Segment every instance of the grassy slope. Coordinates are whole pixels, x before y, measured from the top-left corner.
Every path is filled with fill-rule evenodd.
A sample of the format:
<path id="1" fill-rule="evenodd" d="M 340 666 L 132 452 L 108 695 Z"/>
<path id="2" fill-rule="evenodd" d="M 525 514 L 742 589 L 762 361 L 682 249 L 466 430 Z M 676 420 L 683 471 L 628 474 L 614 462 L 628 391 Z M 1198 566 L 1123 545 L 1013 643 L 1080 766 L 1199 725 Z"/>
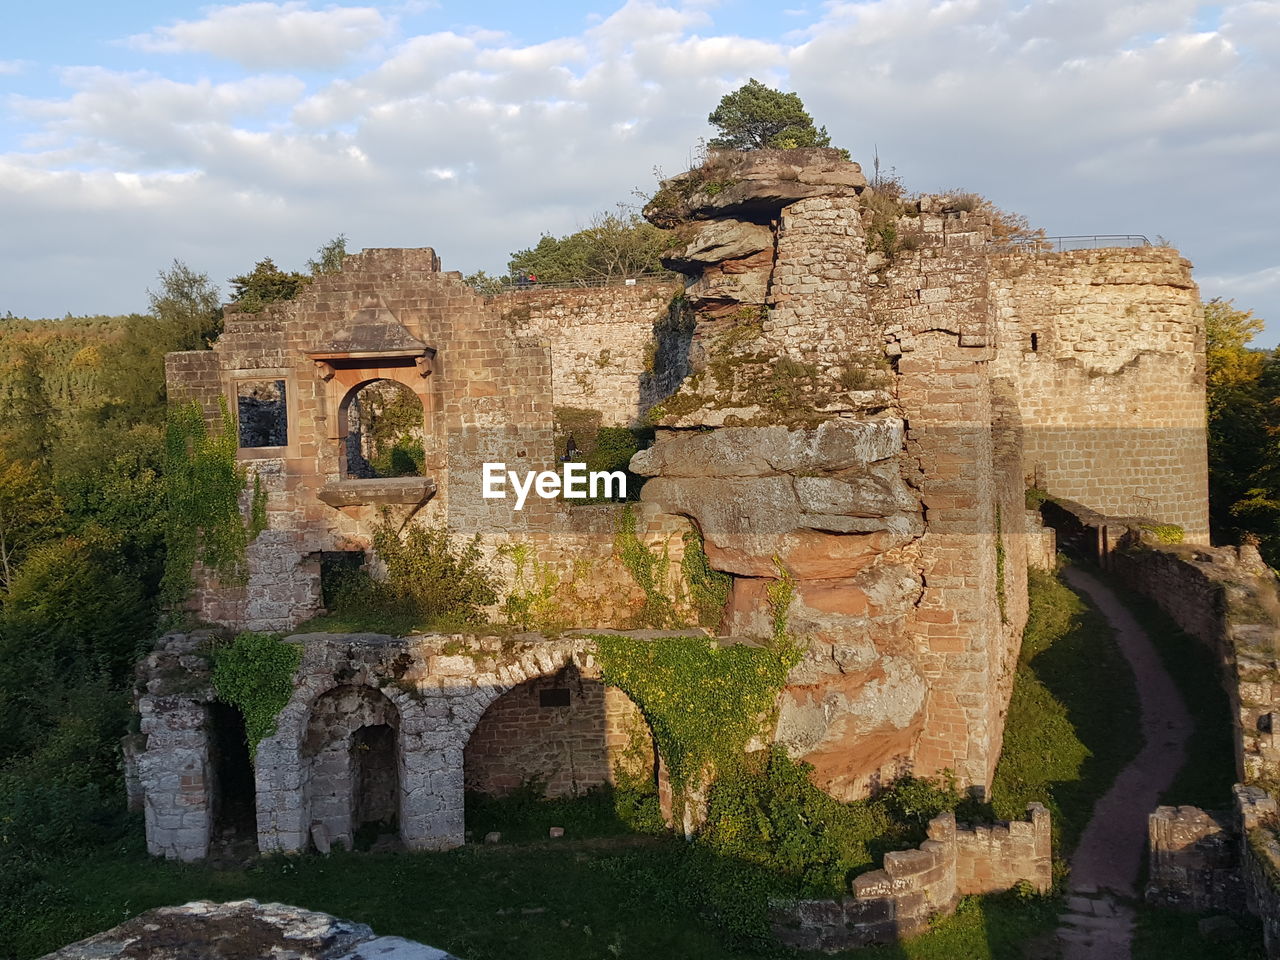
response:
<path id="1" fill-rule="evenodd" d="M 1031 609 L 1006 725 L 1003 750 L 995 775 L 992 792 L 995 812 L 1001 818 L 1021 817 L 1029 800 L 1043 800 L 1052 810 L 1060 857 L 1068 855 L 1097 802 L 1119 771 L 1141 748 L 1136 692 L 1131 671 L 1115 643 L 1113 632 L 1100 614 L 1055 577 L 1033 570 L 1031 574 Z"/>
<path id="2" fill-rule="evenodd" d="M 57 866 L 55 884 L 24 904 L 20 934 L 0 947 L 0 956 L 35 957 L 58 946 L 109 927 L 149 907 L 198 899 L 230 900 L 247 897 L 291 903 L 368 923 L 379 933 L 406 936 L 448 949 L 467 960 L 504 960 L 515 955 L 532 960 L 598 960 L 609 957 L 726 960 L 791 956 L 786 952 L 732 945 L 699 914 L 699 897 L 671 883 L 671 878 L 690 878 L 689 847 L 675 839 L 640 839 L 469 847 L 442 855 L 334 854 L 329 857 L 271 858 L 246 869 L 225 870 L 147 860 L 138 850 L 108 852 Z M 1021 956 L 1021 945 L 1053 922 L 1052 901 L 1021 903 L 1011 896 L 968 900 L 957 915 L 939 923 L 937 930 L 906 944 L 856 953 L 856 957 L 922 960 L 1014 959 Z M 736 873 L 729 867 L 722 877 L 731 883 Z"/>
<path id="3" fill-rule="evenodd" d="M 1192 716 L 1195 727 L 1187 746 L 1187 753 L 1192 760 L 1184 765 L 1174 782 L 1161 797 L 1161 804 L 1179 805 L 1188 804 L 1216 810 L 1230 809 L 1232 805 L 1232 785 L 1237 782 L 1230 703 L 1222 684 L 1223 669 L 1214 653 L 1202 642 L 1180 630 L 1174 622 L 1150 600 L 1113 584 L 1113 589 L 1150 636 L 1165 667 L 1177 686 Z"/>

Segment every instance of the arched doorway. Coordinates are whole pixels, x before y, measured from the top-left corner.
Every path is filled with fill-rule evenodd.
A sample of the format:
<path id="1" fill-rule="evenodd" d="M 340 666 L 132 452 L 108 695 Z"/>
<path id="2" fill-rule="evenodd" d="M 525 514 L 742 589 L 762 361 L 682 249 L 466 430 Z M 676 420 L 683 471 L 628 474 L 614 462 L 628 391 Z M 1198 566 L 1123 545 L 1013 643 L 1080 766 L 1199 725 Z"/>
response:
<path id="1" fill-rule="evenodd" d="M 399 710 L 381 691 L 362 685 L 341 685 L 320 696 L 312 706 L 302 751 L 309 775 L 307 779 L 309 826 L 315 847 L 343 845 L 348 848 L 389 843 L 399 833 L 402 772 Z"/>
<path id="2" fill-rule="evenodd" d="M 518 685 L 496 699 L 481 716 L 464 750 L 464 781 L 470 811 L 481 811 L 469 825 L 473 829 L 486 829 L 494 811 L 493 798 L 508 798 L 515 794 L 523 800 L 577 798 L 603 790 L 616 798 L 624 790 L 633 806 L 637 795 L 652 795 L 655 811 L 657 802 L 657 768 L 651 733 L 638 707 L 623 692 L 581 672 L 572 662 L 555 674 L 531 679 Z"/>
<path id="3" fill-rule="evenodd" d="M 375 379 L 363 382 L 350 390 L 340 405 L 339 421 L 342 432 L 342 474 L 349 479 L 366 479 L 423 476 L 425 472 L 426 438 L 422 398 L 405 384 L 389 379 Z"/>

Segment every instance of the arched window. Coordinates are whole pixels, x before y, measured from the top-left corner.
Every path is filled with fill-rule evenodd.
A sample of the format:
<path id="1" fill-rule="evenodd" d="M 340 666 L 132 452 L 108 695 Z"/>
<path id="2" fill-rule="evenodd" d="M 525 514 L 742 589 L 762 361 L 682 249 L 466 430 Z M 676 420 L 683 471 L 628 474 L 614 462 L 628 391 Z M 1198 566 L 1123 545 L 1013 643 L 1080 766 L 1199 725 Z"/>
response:
<path id="1" fill-rule="evenodd" d="M 373 841 L 387 834 L 392 842 L 398 833 L 401 796 L 400 717 L 397 708 L 380 690 L 362 685 L 340 685 L 320 696 L 312 706 L 303 751 L 308 767 L 309 830 L 319 846 L 318 831 L 329 844 L 354 847 L 359 836 Z"/>
<path id="2" fill-rule="evenodd" d="M 422 399 L 407 386 L 389 379 L 375 379 L 356 386 L 349 392 L 340 409 L 340 422 L 344 429 L 343 450 L 343 476 L 349 479 L 362 479 L 424 476 L 425 470 L 425 433 Z"/>

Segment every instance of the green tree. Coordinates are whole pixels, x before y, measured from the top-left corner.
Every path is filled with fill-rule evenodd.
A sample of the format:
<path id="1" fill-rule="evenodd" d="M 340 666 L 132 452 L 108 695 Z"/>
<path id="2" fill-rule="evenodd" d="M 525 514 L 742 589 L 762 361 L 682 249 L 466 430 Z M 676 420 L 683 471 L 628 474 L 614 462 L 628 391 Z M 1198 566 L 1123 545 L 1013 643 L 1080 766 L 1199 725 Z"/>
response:
<path id="1" fill-rule="evenodd" d="M 126 318 L 120 338 L 104 348 L 102 362 L 105 382 L 111 384 L 112 398 L 106 408 L 94 412 L 100 418 L 115 418 L 130 423 L 142 422 L 158 425 L 163 422 L 166 399 L 164 364 L 166 354 L 175 351 L 208 349 L 222 330 L 219 288 L 210 283 L 207 274 L 196 272 L 176 258 L 170 268 L 159 273 L 159 289 L 148 292 L 150 309 L 146 315 L 133 315 Z"/>
<path id="2" fill-rule="evenodd" d="M 319 248 L 314 259 L 309 259 L 306 264 L 313 277 L 340 273 L 346 252 L 347 239 L 344 234 L 340 234 Z"/>
<path id="3" fill-rule="evenodd" d="M 1280 453 L 1276 441 L 1280 434 L 1280 372 L 1274 354 L 1250 348 L 1251 341 L 1263 328 L 1263 321 L 1248 310 L 1236 309 L 1233 301 L 1216 298 L 1204 304 L 1206 339 L 1206 378 L 1211 516 L 1216 540 L 1234 540 L 1246 532 L 1259 537 L 1267 554 L 1274 557 L 1280 544 Z"/>
<path id="4" fill-rule="evenodd" d="M 571 283 L 580 281 L 621 279 L 663 270 L 659 260 L 667 241 L 667 233 L 650 224 L 637 214 L 620 206 L 616 212 L 597 214 L 585 229 L 560 238 L 545 234 L 536 246 L 512 253 L 508 270 L 513 278 L 536 277 L 539 282 Z"/>
<path id="5" fill-rule="evenodd" d="M 718 149 L 749 150 L 766 148 L 785 149 L 805 147 L 829 147 L 830 139 L 825 127 L 816 127 L 797 93 L 785 93 L 767 86 L 754 79 L 750 79 L 746 84 L 723 97 L 707 120 L 721 132 L 708 145 Z"/>
<path id="6" fill-rule="evenodd" d="M 58 534 L 63 527 L 64 515 L 58 498 L 38 468 L 30 462 L 0 459 L 0 586 L 7 592 L 19 567 L 34 548 Z"/>
<path id="7" fill-rule="evenodd" d="M 25 344 L 22 348 L 13 378 L 5 419 L 4 442 L 7 452 L 16 459 L 32 463 L 40 470 L 47 471 L 49 457 L 54 445 L 56 434 L 55 411 L 47 390 L 43 370 L 45 363 L 43 352 L 35 344 Z"/>
<path id="8" fill-rule="evenodd" d="M 233 290 L 230 300 L 246 312 L 259 312 L 271 303 L 294 299 L 311 280 L 312 276 L 294 271 L 282 271 L 269 257 L 258 261 L 250 272 L 230 279 Z M 324 256 L 325 248 L 321 248 L 320 255 Z"/>

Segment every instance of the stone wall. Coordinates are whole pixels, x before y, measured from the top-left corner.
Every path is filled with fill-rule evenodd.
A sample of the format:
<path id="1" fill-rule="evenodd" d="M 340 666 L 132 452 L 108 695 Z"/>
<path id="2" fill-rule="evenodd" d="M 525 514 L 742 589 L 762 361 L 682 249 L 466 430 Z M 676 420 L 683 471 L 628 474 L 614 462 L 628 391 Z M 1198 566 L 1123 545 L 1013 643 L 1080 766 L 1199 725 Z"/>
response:
<path id="1" fill-rule="evenodd" d="M 1243 912 L 1245 905 L 1245 895 L 1240 865 L 1240 834 L 1233 815 L 1223 812 L 1209 812 L 1193 806 L 1160 806 L 1149 817 L 1148 875 L 1145 897 L 1148 902 L 1165 907 L 1199 912 L 1210 911 Z"/>
<path id="2" fill-rule="evenodd" d="M 1238 777 L 1248 781 L 1280 775 L 1280 723 L 1275 722 L 1280 713 L 1280 601 L 1277 578 L 1252 545 L 1214 548 L 1159 542 L 1148 520 L 1108 517 L 1069 501 L 1058 500 L 1043 504 L 1045 519 L 1057 529 L 1060 542 L 1093 559 L 1125 585 L 1152 600 L 1184 630 L 1212 649 L 1222 666 L 1222 681 L 1231 702 Z"/>
<path id="3" fill-rule="evenodd" d="M 1107 514 L 1143 516 L 1182 526 L 1189 542 L 1208 543 L 1207 436 L 1205 418 L 1203 318 L 1189 263 L 1169 247 L 1137 247 L 1046 253 L 1020 252 L 991 256 L 991 307 L 999 332 L 992 375 L 1007 382 L 1021 427 L 1022 472 L 1034 485 Z"/>
<path id="4" fill-rule="evenodd" d="M 198 400 L 213 423 L 224 399 L 235 413 L 237 392 L 247 383 L 283 384 L 288 440 L 283 446 L 241 449 L 240 457 L 265 488 L 268 527 L 248 548 L 246 585 L 220 583 L 208 570 L 197 569 L 194 609 L 200 619 L 241 629 L 288 630 L 321 610 L 320 555 L 324 551 L 367 550 L 381 509 L 391 509 L 394 520 L 447 525 L 461 538 L 481 534 L 492 553 L 504 542 L 520 539 L 536 545 L 540 559 L 566 576 L 576 560 L 610 555 L 617 519 L 595 522 L 561 502 L 533 498 L 518 512 L 510 499 L 484 498 L 482 464 L 498 461 L 517 471 L 555 469 L 553 406 L 594 400 L 589 405 L 606 413 L 610 422 L 631 423 L 681 376 L 681 329 L 669 310 L 673 284 L 651 282 L 586 291 L 535 291 L 485 299 L 463 283 L 459 274 L 442 272 L 432 249 L 416 250 L 369 249 L 346 258 L 341 272 L 313 280 L 296 299 L 251 314 L 227 306 L 224 331 L 212 350 L 172 354 L 166 359 L 172 397 Z M 423 403 L 425 477 L 364 479 L 346 471 L 347 406 L 357 389 L 375 379 L 391 380 L 413 391 Z M 631 593 L 624 571 L 599 569 L 592 580 L 599 603 Z M 626 608 L 601 610 L 593 625 L 625 625 Z"/>
<path id="5" fill-rule="evenodd" d="M 188 635 L 171 634 L 158 641 L 156 650 L 138 665 L 140 736 L 145 739 L 141 750 L 134 744 L 138 789 L 141 795 L 148 853 L 189 862 L 207 856 L 213 828 L 217 788 L 210 753 L 207 704 L 213 697 L 206 658 L 200 653 L 207 645 L 212 634 L 199 632 Z"/>
<path id="6" fill-rule="evenodd" d="M 1241 833 L 1241 857 L 1247 909 L 1262 920 L 1265 950 L 1269 959 L 1280 958 L 1280 837 L 1276 834 L 1280 823 L 1276 798 L 1261 787 L 1237 785 L 1236 796 L 1239 829 Z"/>
<path id="7" fill-rule="evenodd" d="M 604 425 L 629 426 L 642 424 L 651 406 L 675 391 L 687 370 L 690 328 L 684 324 L 680 305 L 672 302 L 684 288 L 680 281 L 643 279 L 628 285 L 583 289 L 545 290 L 535 286 L 502 293 L 493 301 L 515 335 L 532 337 L 549 346 L 552 369 L 551 385 L 553 405 L 600 411 Z"/>
<path id="8" fill-rule="evenodd" d="M 1280 839 L 1277 835 L 1277 801 L 1264 787 L 1238 783 L 1234 788 L 1234 809 L 1228 814 L 1207 812 L 1192 806 L 1158 808 L 1149 818 L 1149 875 L 1145 896 L 1148 902 L 1177 909 L 1200 911 L 1248 912 L 1261 919 L 1267 957 L 1280 958 Z"/>
<path id="9" fill-rule="evenodd" d="M 369 250 L 347 258 L 341 273 L 315 280 L 297 300 L 252 315 L 229 310 L 224 335 L 212 351 L 170 357 L 175 396 L 196 396 L 209 413 L 247 381 L 283 382 L 289 429 L 285 446 L 241 451 L 267 489 L 269 528 L 249 548 L 249 584 L 235 588 L 198 571 L 197 613 L 229 627 L 286 630 L 320 608 L 319 561 L 325 550 L 366 550 L 381 507 L 397 521 L 444 524 L 461 536 L 475 535 L 516 599 L 555 581 L 556 627 L 633 627 L 644 593 L 614 556 L 620 509 L 532 499 L 523 510 L 481 495 L 481 463 L 499 461 L 521 471 L 556 467 L 554 408 L 582 405 L 614 423 L 636 423 L 644 411 L 656 422 L 656 444 L 633 459 L 633 471 L 650 478 L 636 514 L 639 537 L 669 559 L 667 592 L 675 595 L 685 533 L 698 529 L 713 568 L 734 578 L 722 630 L 759 639 L 774 632 L 768 591 L 783 576 L 796 583 L 788 630 L 807 644 L 780 702 L 778 741 L 814 766 L 814 781 L 837 797 L 854 799 L 906 772 L 928 777 L 949 770 L 976 795 L 988 789 L 1000 748 L 1027 607 L 1025 567 L 1052 562 L 1049 541 L 1025 508 L 1025 480 L 1045 479 L 1052 492 L 1078 488 L 1085 504 L 1107 505 L 1119 490 L 1161 489 L 1151 513 L 1203 535 L 1203 335 L 1185 262 L 1166 249 L 1043 254 L 997 244 L 992 210 L 935 196 L 900 203 L 890 223 L 858 167 L 832 149 L 716 153 L 702 166 L 664 184 L 645 214 L 674 232 L 666 263 L 689 277 L 678 311 L 668 282 L 572 292 L 530 288 L 484 299 L 441 268 L 432 250 Z M 400 480 L 352 479 L 344 470 L 345 409 L 353 391 L 376 377 L 410 388 L 423 402 L 426 477 Z M 1095 419 L 1113 433 L 1094 444 L 1082 427 Z"/>
<path id="10" fill-rule="evenodd" d="M 1028 820 L 973 827 L 958 827 L 953 814 L 944 813 L 928 824 L 928 839 L 917 849 L 885 853 L 883 868 L 859 875 L 853 881 L 852 896 L 836 900 L 776 901 L 772 906 L 772 928 L 779 940 L 792 948 L 833 952 L 893 942 L 925 932 L 936 916 L 953 913 L 960 896 L 1009 890 L 1022 881 L 1043 894 L 1052 888 L 1051 818 L 1045 807 L 1035 802 L 1028 807 Z"/>
<path id="11" fill-rule="evenodd" d="M 483 714 L 464 750 L 465 789 L 493 795 L 503 795 L 530 783 L 540 786 L 548 797 L 579 796 L 591 789 L 615 783 L 615 768 L 654 770 L 652 737 L 640 710 L 622 691 L 588 678 L 571 667 L 558 674 L 528 681 L 500 696 Z"/>
<path id="12" fill-rule="evenodd" d="M 303 649 L 292 695 L 280 713 L 275 733 L 259 742 L 254 765 L 257 842 L 262 852 L 297 852 L 351 843 L 362 822 L 395 826 L 401 844 L 408 849 L 447 849 L 464 840 L 464 789 L 467 784 L 501 790 L 568 757 L 584 768 L 560 773 L 550 784 L 561 794 L 608 781 L 619 763 L 634 775 L 656 777 L 651 736 L 637 708 L 623 694 L 601 684 L 592 639 L 571 634 L 553 640 L 529 633 L 510 637 L 436 635 L 394 638 L 370 634 L 305 634 L 286 638 Z M 167 635 L 140 666 L 137 702 L 146 741 L 138 755 L 149 851 L 171 858 L 190 860 L 207 856 L 215 811 L 224 798 L 214 776 L 209 732 L 211 700 L 207 655 L 209 634 Z M 549 688 L 563 690 L 570 676 L 591 694 L 571 719 L 559 708 L 537 709 L 534 718 L 518 701 Z M 638 633 L 648 639 L 679 634 Z"/>

